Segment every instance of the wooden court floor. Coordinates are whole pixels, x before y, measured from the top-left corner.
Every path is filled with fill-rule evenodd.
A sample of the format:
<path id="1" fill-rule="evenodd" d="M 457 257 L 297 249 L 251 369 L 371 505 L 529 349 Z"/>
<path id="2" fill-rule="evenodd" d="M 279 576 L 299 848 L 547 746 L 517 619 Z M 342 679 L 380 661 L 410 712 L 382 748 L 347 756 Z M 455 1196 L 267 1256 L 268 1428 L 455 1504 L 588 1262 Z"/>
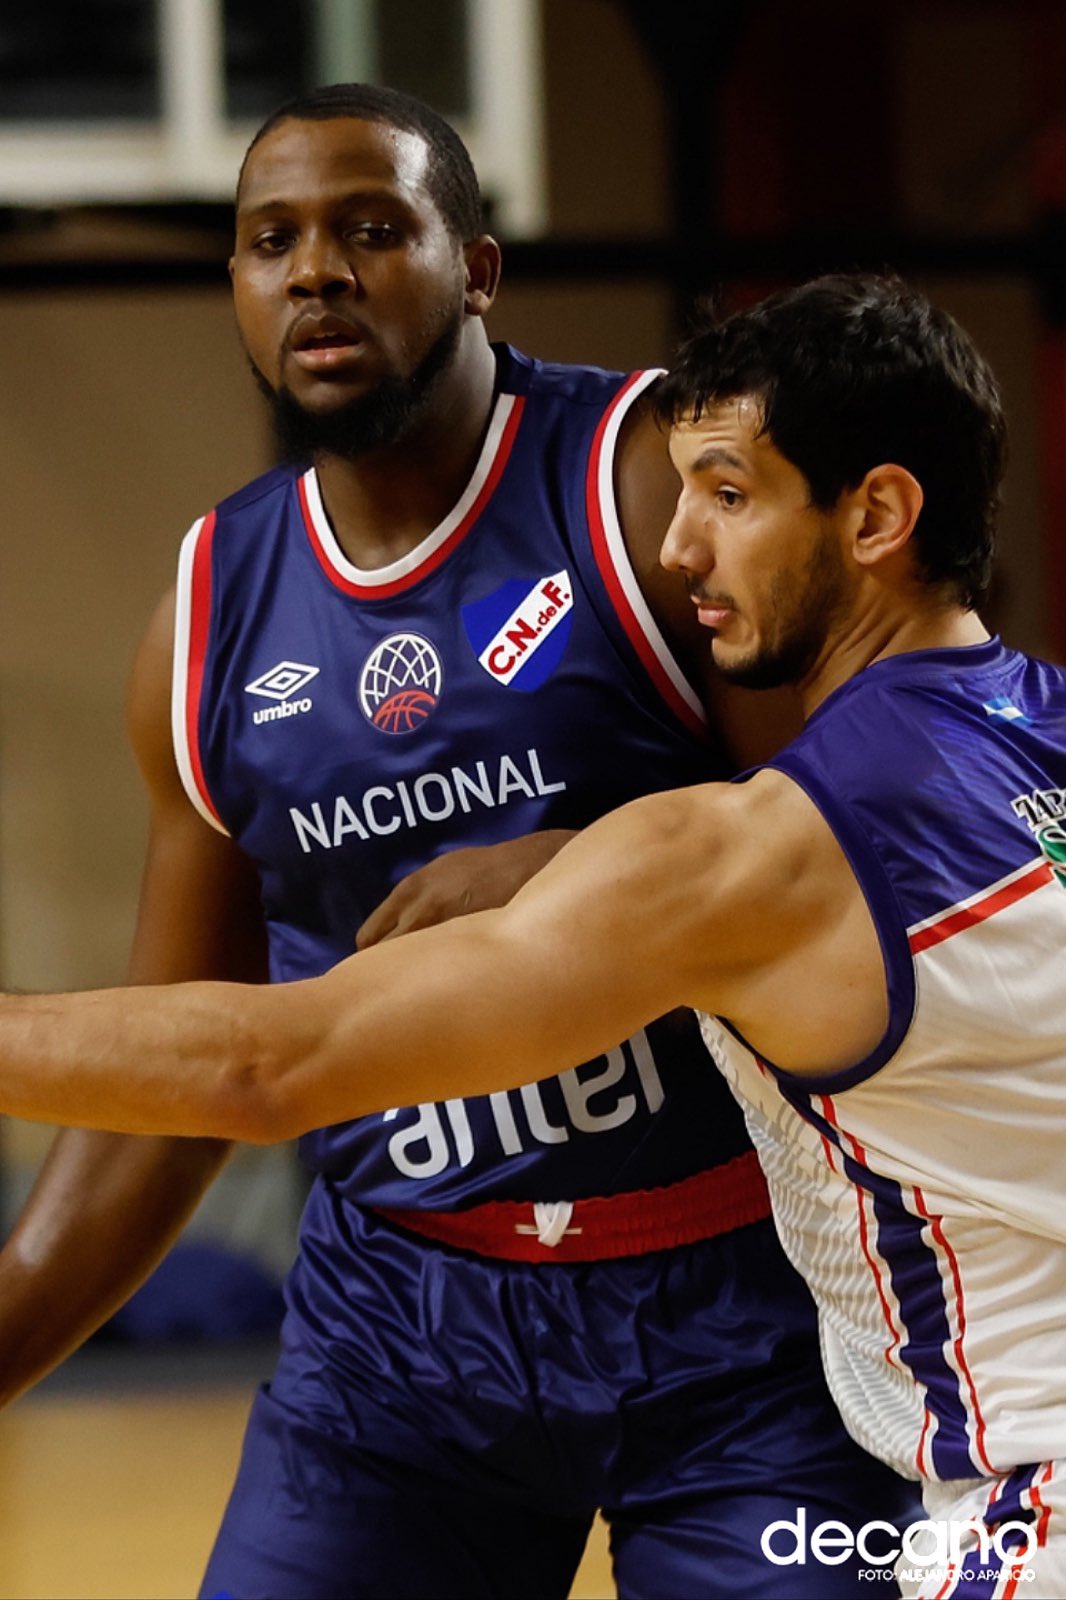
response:
<path id="1" fill-rule="evenodd" d="M 222 1384 L 154 1384 L 125 1390 L 110 1383 L 101 1389 L 48 1387 L 26 1397 L 0 1417 L 0 1600 L 186 1600 L 194 1595 L 232 1478 L 254 1383 L 248 1379 Z M 613 1597 L 604 1530 L 597 1524 L 573 1589 L 573 1600 L 608 1600 Z"/>

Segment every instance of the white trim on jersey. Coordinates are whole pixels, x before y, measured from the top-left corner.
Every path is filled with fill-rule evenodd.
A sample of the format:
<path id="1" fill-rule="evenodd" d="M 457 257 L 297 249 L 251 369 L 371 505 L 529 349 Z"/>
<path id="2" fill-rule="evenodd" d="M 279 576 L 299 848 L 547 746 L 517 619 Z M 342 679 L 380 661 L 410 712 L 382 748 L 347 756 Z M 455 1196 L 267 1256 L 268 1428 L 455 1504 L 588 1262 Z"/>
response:
<path id="1" fill-rule="evenodd" d="M 380 588 L 411 576 L 430 559 L 460 525 L 479 495 L 492 469 L 517 397 L 510 394 L 500 394 L 496 400 L 481 453 L 471 478 L 456 504 L 439 525 L 410 552 L 384 567 L 369 570 L 363 569 L 350 562 L 341 549 L 325 512 L 314 467 L 307 470 L 303 478 L 307 504 L 323 554 L 340 578 L 366 588 Z"/>
<path id="2" fill-rule="evenodd" d="M 171 704 L 172 739 L 177 769 L 186 793 L 195 810 L 212 828 L 228 837 L 228 831 L 209 807 L 196 781 L 193 757 L 188 740 L 188 704 L 193 595 L 193 572 L 199 537 L 208 518 L 202 516 L 190 527 L 181 544 L 177 571 Z"/>
<path id="3" fill-rule="evenodd" d="M 618 435 L 629 409 L 638 397 L 663 375 L 663 368 L 653 368 L 641 373 L 618 399 L 605 427 L 597 473 L 596 490 L 603 526 L 606 548 L 612 567 L 635 619 L 653 652 L 677 693 L 702 726 L 706 721 L 705 709 L 681 668 L 647 605 L 626 549 L 614 488 L 614 464 Z"/>

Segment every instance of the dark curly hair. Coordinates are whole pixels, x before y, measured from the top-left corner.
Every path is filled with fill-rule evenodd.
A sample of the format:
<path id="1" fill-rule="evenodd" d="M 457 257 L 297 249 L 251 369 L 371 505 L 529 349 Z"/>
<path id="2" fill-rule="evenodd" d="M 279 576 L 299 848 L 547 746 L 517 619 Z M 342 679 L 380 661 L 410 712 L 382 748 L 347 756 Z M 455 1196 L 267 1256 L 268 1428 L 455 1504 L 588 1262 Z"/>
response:
<path id="1" fill-rule="evenodd" d="M 956 321 L 898 278 L 843 274 L 823 277 L 779 293 L 748 310 L 721 320 L 712 317 L 685 343 L 654 397 L 660 419 L 671 423 L 742 395 L 755 396 L 761 408 L 763 433 L 806 477 L 813 505 L 826 510 L 879 463 L 892 462 L 907 468 L 921 484 L 925 500 L 912 537 L 919 567 L 928 584 L 949 586 L 962 606 L 973 609 L 986 597 L 991 575 L 1001 482 L 1006 460 L 1006 425 L 997 383 L 986 362 Z"/>

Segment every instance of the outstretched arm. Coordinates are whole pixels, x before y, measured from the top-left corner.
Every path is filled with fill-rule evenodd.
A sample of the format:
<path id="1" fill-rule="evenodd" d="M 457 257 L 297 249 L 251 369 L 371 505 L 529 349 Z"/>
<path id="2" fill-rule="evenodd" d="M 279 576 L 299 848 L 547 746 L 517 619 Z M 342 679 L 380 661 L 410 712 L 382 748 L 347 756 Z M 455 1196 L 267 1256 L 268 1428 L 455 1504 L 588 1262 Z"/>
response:
<path id="1" fill-rule="evenodd" d="M 72 1127 L 57 1138 L 24 1208 L 0 1254 L 0 1403 L 9 1401 L 52 1368 L 100 1326 L 144 1280 L 174 1240 L 226 1157 L 229 1145 L 221 1139 L 137 1138 Z M 230 843 L 200 820 L 183 794 L 168 741 L 172 607 L 166 602 L 150 626 L 135 669 L 130 708 L 131 735 L 151 796 L 151 833 L 130 970 L 132 984 L 160 984 L 207 977 L 251 978 L 262 971 L 263 934 L 255 873 Z M 42 1110 L 45 1120 L 68 1121 L 61 1104 L 55 1117 Z M 116 1011 L 123 1012 L 127 991 L 113 996 Z"/>
<path id="2" fill-rule="evenodd" d="M 608 962 L 608 946 L 624 958 L 633 948 L 632 930 L 622 927 L 631 892 L 641 893 L 634 870 L 607 895 L 587 893 L 582 858 L 611 854 L 615 835 L 633 869 L 639 858 L 631 834 L 657 825 L 622 812 L 587 831 L 505 909 L 475 913 L 365 950 L 321 978 L 266 988 L 207 983 L 52 997 L 7 997 L 0 1004 L 0 1105 L 19 1114 L 137 1131 L 210 1133 L 257 1141 L 274 1139 L 388 1104 L 412 1103 L 448 1092 L 474 1092 L 522 1083 L 594 1055 L 677 1003 L 672 987 L 663 1004 L 648 977 L 650 960 L 637 963 L 644 977 L 639 996 L 630 981 L 624 1005 L 613 1005 L 611 992 L 592 1008 L 587 984 Z"/>
<path id="3" fill-rule="evenodd" d="M 11 997 L 0 1003 L 0 1108 L 26 1116 L 134 1131 L 219 1135 L 264 1143 L 397 1103 L 509 1088 L 594 1056 L 679 1004 L 728 1014 L 757 1047 L 796 1071 L 845 1065 L 873 1045 L 885 1023 L 885 989 L 877 941 L 862 896 L 832 835 L 804 795 L 779 774 L 766 773 L 741 788 L 713 785 L 641 799 L 584 831 L 504 909 L 475 914 L 362 952 L 319 979 L 268 988 L 207 983 L 58 997 Z"/>

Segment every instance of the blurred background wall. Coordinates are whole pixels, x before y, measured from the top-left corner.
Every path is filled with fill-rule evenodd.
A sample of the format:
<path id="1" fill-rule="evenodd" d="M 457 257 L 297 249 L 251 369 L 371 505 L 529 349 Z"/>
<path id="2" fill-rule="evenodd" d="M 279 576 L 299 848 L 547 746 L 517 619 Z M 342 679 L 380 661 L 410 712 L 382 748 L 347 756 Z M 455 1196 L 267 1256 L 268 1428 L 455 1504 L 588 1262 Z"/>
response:
<path id="1" fill-rule="evenodd" d="M 134 915 L 145 818 L 121 723 L 124 685 L 139 632 L 172 575 L 179 538 L 193 519 L 270 462 L 269 431 L 234 337 L 226 275 L 229 188 L 247 133 L 276 102 L 307 83 L 345 76 L 368 61 L 382 80 L 423 93 L 468 128 L 506 251 L 505 283 L 491 330 L 538 355 L 628 367 L 666 359 L 692 294 L 716 288 L 731 303 L 827 268 L 894 268 L 914 278 L 970 328 L 1003 380 L 1014 438 L 995 619 L 1010 642 L 1062 659 L 1066 650 L 1063 542 L 1062 204 L 1066 198 L 1066 7 L 1028 0 L 898 0 L 891 6 L 776 0 L 393 0 L 243 5 L 227 0 L 56 0 L 39 18 L 0 20 L 0 930 L 0 975 L 7 987 L 75 988 L 120 982 Z M 225 179 L 169 181 L 156 193 L 125 171 L 121 192 L 66 193 L 48 178 L 73 143 L 82 158 L 113 134 L 131 164 L 162 105 L 195 120 L 188 84 L 159 77 L 159 23 L 168 23 L 173 56 L 185 50 L 187 27 L 222 29 L 227 78 L 209 114 Z M 236 1167 L 208 1222 L 269 1258 L 286 1256 L 293 1203 L 281 1157 L 255 1154 Z M 9 1213 L 44 1145 L 42 1132 L 8 1125 L 1 1147 Z M 23 158 L 42 137 L 57 140 L 34 190 Z M 78 114 L 89 132 L 56 126 Z M 507 133 L 508 97 L 522 114 Z"/>

